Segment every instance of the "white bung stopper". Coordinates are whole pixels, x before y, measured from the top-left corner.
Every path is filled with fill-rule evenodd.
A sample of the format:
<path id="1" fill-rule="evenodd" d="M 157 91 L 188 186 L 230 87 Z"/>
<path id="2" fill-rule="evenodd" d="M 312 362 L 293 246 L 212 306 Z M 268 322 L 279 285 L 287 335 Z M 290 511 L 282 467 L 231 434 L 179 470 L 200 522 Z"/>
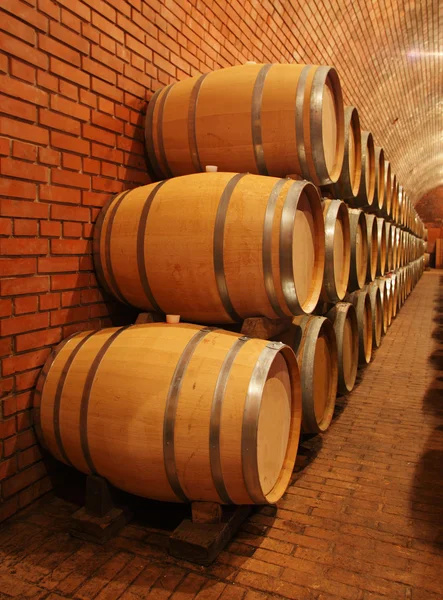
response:
<path id="1" fill-rule="evenodd" d="M 167 314 L 166 317 L 166 322 L 169 324 L 178 324 L 180 321 L 180 315 Z"/>

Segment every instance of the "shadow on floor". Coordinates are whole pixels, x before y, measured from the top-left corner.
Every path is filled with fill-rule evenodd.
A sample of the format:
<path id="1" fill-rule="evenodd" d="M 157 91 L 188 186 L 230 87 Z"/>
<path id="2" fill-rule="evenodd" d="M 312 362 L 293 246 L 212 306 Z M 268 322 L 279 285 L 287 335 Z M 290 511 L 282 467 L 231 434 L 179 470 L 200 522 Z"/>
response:
<path id="1" fill-rule="evenodd" d="M 435 347 L 428 359 L 434 370 L 434 379 L 424 395 L 422 408 L 423 412 L 433 425 L 432 430 L 424 445 L 424 450 L 416 467 L 410 499 L 410 514 L 417 532 L 417 537 L 422 537 L 439 549 L 443 549 L 443 317 L 438 315 L 443 312 L 443 277 L 440 277 L 440 286 L 434 302 L 435 315 L 433 320 L 436 325 L 432 333 L 432 337 L 435 342 Z"/>

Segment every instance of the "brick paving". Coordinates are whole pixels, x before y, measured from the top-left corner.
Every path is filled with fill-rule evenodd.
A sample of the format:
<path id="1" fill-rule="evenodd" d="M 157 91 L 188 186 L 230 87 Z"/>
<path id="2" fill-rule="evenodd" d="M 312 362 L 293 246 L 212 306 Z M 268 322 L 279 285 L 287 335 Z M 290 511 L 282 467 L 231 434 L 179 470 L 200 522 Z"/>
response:
<path id="1" fill-rule="evenodd" d="M 299 600 L 440 600 L 443 596 L 443 290 L 443 271 L 426 272 L 394 322 L 370 366 L 361 375 L 361 380 L 351 396 L 338 400 L 336 417 L 327 435 L 304 440 L 293 483 L 276 510 L 268 507 L 258 510 L 212 566 L 205 568 L 171 558 L 167 553 L 168 531 L 147 526 L 136 519 L 117 536 L 103 547 L 73 539 L 67 533 L 68 520 L 77 505 L 49 495 L 3 524 L 0 529 L 0 599 L 22 599 L 137 600 L 141 598 L 184 600 L 264 600 L 271 597 Z"/>

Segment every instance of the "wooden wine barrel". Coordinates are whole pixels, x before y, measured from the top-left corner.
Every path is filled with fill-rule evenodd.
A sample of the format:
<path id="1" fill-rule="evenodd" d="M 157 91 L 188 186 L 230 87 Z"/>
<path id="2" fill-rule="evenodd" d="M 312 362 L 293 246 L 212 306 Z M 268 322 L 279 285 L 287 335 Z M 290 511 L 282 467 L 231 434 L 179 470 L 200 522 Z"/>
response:
<path id="1" fill-rule="evenodd" d="M 340 174 L 337 181 L 323 188 L 335 199 L 354 199 L 359 192 L 362 169 L 361 133 L 360 122 L 357 109 L 352 106 L 346 106 L 344 110 L 344 158 Z"/>
<path id="2" fill-rule="evenodd" d="M 383 207 L 382 211 L 385 218 L 391 218 L 391 201 L 392 187 L 391 170 L 391 166 L 389 161 L 385 160 L 384 177 L 384 190 Z"/>
<path id="3" fill-rule="evenodd" d="M 427 251 L 424 255 L 424 266 L 425 270 L 430 270 L 430 253 L 427 253 Z"/>
<path id="4" fill-rule="evenodd" d="M 389 300 L 388 296 L 386 292 L 386 277 L 378 276 L 375 281 L 379 287 L 380 291 L 380 295 L 383 308 L 383 313 L 382 328 L 383 334 L 386 334 L 389 326 L 389 313 L 390 309 L 389 304 Z"/>
<path id="5" fill-rule="evenodd" d="M 404 277 L 404 296 L 403 303 L 405 303 L 409 295 L 410 291 L 410 278 L 408 266 L 407 265 L 403 267 Z"/>
<path id="6" fill-rule="evenodd" d="M 403 199 L 403 205 L 402 222 L 403 228 L 406 229 L 407 227 L 407 221 L 408 201 L 408 197 L 406 193 L 407 192 L 404 192 Z"/>
<path id="7" fill-rule="evenodd" d="M 283 344 L 248 338 L 224 331 L 186 324 L 172 325 L 156 323 L 77 333 L 59 345 L 43 369 L 35 399 L 35 415 L 44 444 L 53 456 L 87 474 L 98 474 L 118 488 L 143 497 L 172 502 L 211 501 L 227 504 L 273 503 L 279 499 L 288 485 L 295 461 L 301 422 L 301 392 L 298 367 L 293 351 Z"/>
<path id="8" fill-rule="evenodd" d="M 406 225 L 407 228 L 411 233 L 412 229 L 412 213 L 413 209 L 412 207 L 412 203 L 409 197 L 407 197 L 407 216 Z"/>
<path id="9" fill-rule="evenodd" d="M 343 299 L 347 290 L 349 278 L 351 249 L 350 246 L 350 229 L 348 211 L 346 204 L 339 200 L 333 200 L 323 199 L 323 214 L 325 226 L 325 264 L 323 284 L 321 294 L 321 299 L 325 302 L 330 303 L 334 303 Z"/>
<path id="10" fill-rule="evenodd" d="M 378 248 L 377 225 L 375 215 L 369 214 L 365 214 L 367 229 L 367 235 L 368 253 L 367 264 L 366 281 L 369 282 L 374 281 L 376 275 L 377 265 Z"/>
<path id="11" fill-rule="evenodd" d="M 320 196 L 312 183 L 245 174 L 215 173 L 189 175 L 123 192 L 112 199 L 100 214 L 94 233 L 94 260 L 100 283 L 114 296 L 142 310 L 181 315 L 183 320 L 204 323 L 232 323 L 251 316 L 281 317 L 312 312 L 318 301 L 323 280 L 324 262 L 324 224 Z"/>
<path id="12" fill-rule="evenodd" d="M 412 290 L 411 273 L 410 265 L 405 265 L 405 300 L 408 298 Z"/>
<path id="13" fill-rule="evenodd" d="M 389 277 L 386 277 L 385 286 L 385 293 L 387 301 L 388 308 L 387 311 L 388 327 L 390 327 L 392 323 L 393 313 L 393 298 L 391 286 Z"/>
<path id="14" fill-rule="evenodd" d="M 397 312 L 400 310 L 404 303 L 405 297 L 405 290 L 404 271 L 403 267 L 402 267 L 397 270 L 398 292 L 398 301 Z"/>
<path id="15" fill-rule="evenodd" d="M 392 252 L 392 270 L 396 270 L 398 267 L 398 256 L 397 233 L 397 227 L 393 224 L 391 224 L 390 231 L 391 242 Z"/>
<path id="16" fill-rule="evenodd" d="M 383 212 L 384 192 L 384 185 L 385 175 L 384 171 L 385 165 L 384 152 L 383 148 L 376 146 L 374 150 L 375 156 L 375 183 L 373 205 L 373 209 L 378 216 L 382 216 Z"/>
<path id="17" fill-rule="evenodd" d="M 354 305 L 356 312 L 358 328 L 359 351 L 358 352 L 359 357 L 358 361 L 361 366 L 367 364 L 371 361 L 373 344 L 372 319 L 372 315 L 371 300 L 365 288 L 354 292 L 346 297 L 347 301 Z"/>
<path id="18" fill-rule="evenodd" d="M 380 346 L 383 333 L 383 307 L 379 287 L 375 281 L 368 284 L 366 288 L 371 304 L 372 324 L 372 334 L 373 348 L 377 348 Z"/>
<path id="19" fill-rule="evenodd" d="M 368 256 L 368 250 L 367 227 L 365 216 L 363 212 L 359 209 L 349 209 L 351 252 L 350 271 L 348 289 L 351 292 L 360 289 L 364 286 L 366 279 Z"/>
<path id="20" fill-rule="evenodd" d="M 410 202 L 409 197 L 406 193 L 405 196 L 404 208 L 403 223 L 406 231 L 409 227 L 409 220 Z"/>
<path id="21" fill-rule="evenodd" d="M 338 392 L 344 395 L 351 392 L 354 387 L 357 373 L 359 352 L 358 327 L 355 308 L 351 303 L 339 302 L 328 312 L 326 316 L 333 324 L 337 342 L 338 364 Z"/>
<path id="22" fill-rule="evenodd" d="M 397 223 L 398 211 L 398 192 L 399 184 L 396 175 L 392 173 L 391 175 L 392 177 L 391 201 L 391 219 L 393 223 Z"/>
<path id="23" fill-rule="evenodd" d="M 294 317 L 292 327 L 278 336 L 279 340 L 290 346 L 295 351 L 300 372 L 302 395 L 302 432 L 307 433 L 319 433 L 327 430 L 331 422 L 334 410 L 337 390 L 338 368 L 337 346 L 334 330 L 329 320 L 320 316 Z"/>
<path id="24" fill-rule="evenodd" d="M 404 221 L 405 200 L 405 193 L 403 188 L 400 184 L 399 187 L 399 191 L 398 196 L 399 202 L 399 206 L 397 222 L 400 226 L 404 225 L 403 219 Z"/>
<path id="25" fill-rule="evenodd" d="M 406 288 L 408 298 L 413 288 L 413 269 L 411 264 L 407 264 L 406 267 L 406 278 L 407 284 Z"/>
<path id="26" fill-rule="evenodd" d="M 391 234 L 391 223 L 386 220 L 384 222 L 386 242 L 386 271 L 392 270 L 393 266 L 393 252 Z"/>
<path id="27" fill-rule="evenodd" d="M 404 238 L 405 258 L 405 265 L 408 265 L 411 261 L 411 240 L 410 235 L 408 231 L 404 231 Z"/>
<path id="28" fill-rule="evenodd" d="M 409 232 L 405 231 L 404 233 L 405 243 L 404 245 L 405 249 L 405 264 L 409 264 L 411 261 L 411 238 Z"/>
<path id="29" fill-rule="evenodd" d="M 376 218 L 377 228 L 377 240 L 378 244 L 377 261 L 377 275 L 380 276 L 384 275 L 386 268 L 386 254 L 387 250 L 386 231 L 383 218 Z"/>
<path id="30" fill-rule="evenodd" d="M 408 264 L 410 263 L 412 258 L 411 247 L 411 237 L 409 233 L 410 232 L 405 232 L 405 263 Z"/>
<path id="31" fill-rule="evenodd" d="M 398 247 L 398 255 L 399 253 L 398 260 L 399 268 L 404 266 L 404 256 L 405 252 L 404 245 L 404 233 L 400 225 L 398 228 L 397 238 L 398 237 L 397 241 Z"/>
<path id="32" fill-rule="evenodd" d="M 388 279 L 389 290 L 392 297 L 392 308 L 391 306 L 392 320 L 396 317 L 398 309 L 398 284 L 397 277 L 395 273 L 390 273 Z"/>
<path id="33" fill-rule="evenodd" d="M 353 201 L 353 206 L 371 210 L 373 205 L 375 185 L 375 156 L 374 143 L 372 135 L 369 131 L 362 131 L 361 140 L 362 157 L 361 164 L 361 174 L 359 190 Z"/>
<path id="34" fill-rule="evenodd" d="M 402 266 L 403 291 L 403 299 L 402 303 L 403 305 L 406 301 L 408 294 L 407 288 L 408 286 L 408 277 L 407 268 Z"/>
<path id="35" fill-rule="evenodd" d="M 148 157 L 154 176 L 158 180 L 203 171 L 206 165 L 217 165 L 220 171 L 235 171 L 283 177 L 289 174 L 296 174 L 319 185 L 324 185 L 337 181 L 343 163 L 344 145 L 344 127 L 342 94 L 338 75 L 333 67 L 295 64 L 248 64 L 221 69 L 175 83 L 157 91 L 149 102 L 145 124 L 145 138 Z"/>

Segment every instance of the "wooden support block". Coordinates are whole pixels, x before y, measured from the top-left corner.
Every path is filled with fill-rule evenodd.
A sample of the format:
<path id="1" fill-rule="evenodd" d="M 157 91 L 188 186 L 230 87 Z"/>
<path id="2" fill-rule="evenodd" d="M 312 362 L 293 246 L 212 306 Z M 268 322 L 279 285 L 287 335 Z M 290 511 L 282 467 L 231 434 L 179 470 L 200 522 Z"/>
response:
<path id="1" fill-rule="evenodd" d="M 86 487 L 85 510 L 90 516 L 103 517 L 108 513 L 109 513 L 114 506 L 111 489 L 107 481 L 101 476 L 87 476 Z"/>
<path id="2" fill-rule="evenodd" d="M 93 475 L 87 477 L 86 483 L 85 506 L 72 515 L 71 519 L 70 530 L 71 535 L 91 542 L 104 543 L 117 533 L 130 520 L 132 516 L 128 508 L 115 506 L 113 489 L 104 477 Z"/>
<path id="3" fill-rule="evenodd" d="M 194 523 L 190 520 L 186 519 L 178 526 L 170 537 L 169 542 L 169 552 L 172 556 L 200 564 L 206 566 L 212 563 L 233 536 L 244 521 L 251 514 L 252 506 L 235 506 L 233 507 L 224 507 L 223 511 L 222 522 L 213 524 L 207 523 Z"/>
<path id="4" fill-rule="evenodd" d="M 285 331 L 292 325 L 292 319 L 291 317 L 273 320 L 263 317 L 246 318 L 241 328 L 241 333 L 246 336 L 261 339 L 268 340 Z"/>
<path id="5" fill-rule="evenodd" d="M 191 507 L 192 513 L 192 523 L 220 523 L 222 518 L 222 508 L 220 504 L 212 502 L 193 502 Z"/>
<path id="6" fill-rule="evenodd" d="M 142 324 L 158 322 L 164 322 L 164 316 L 159 313 L 155 312 L 140 312 L 135 322 L 135 324 Z"/>
<path id="7" fill-rule="evenodd" d="M 73 536 L 91 542 L 99 543 L 103 544 L 116 534 L 124 525 L 130 521 L 131 515 L 126 509 L 116 508 L 112 508 L 106 515 L 99 517 L 88 514 L 85 507 L 79 510 L 71 517 L 71 521 L 69 533 Z"/>

